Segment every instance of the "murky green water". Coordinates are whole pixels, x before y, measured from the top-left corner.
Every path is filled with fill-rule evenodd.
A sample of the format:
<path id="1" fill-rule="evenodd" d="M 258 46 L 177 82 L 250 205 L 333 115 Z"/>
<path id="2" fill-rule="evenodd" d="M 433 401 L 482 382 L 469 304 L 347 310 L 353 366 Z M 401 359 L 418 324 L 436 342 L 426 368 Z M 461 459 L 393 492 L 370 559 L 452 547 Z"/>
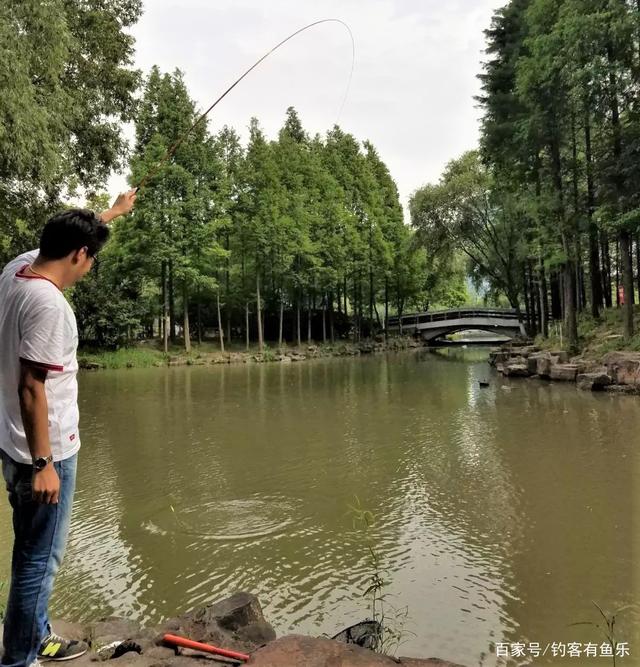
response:
<path id="1" fill-rule="evenodd" d="M 638 501 L 640 462 L 640 399 L 578 393 L 574 387 L 506 380 L 490 375 L 485 351 L 450 350 L 441 354 L 422 352 L 350 360 L 334 359 L 300 364 L 109 371 L 81 375 L 82 443 L 77 498 L 69 550 L 54 593 L 54 614 L 84 620 L 111 613 L 153 622 L 242 589 L 256 592 L 277 632 L 332 633 L 368 616 L 367 603 L 361 598 L 369 572 L 367 546 L 346 513 L 355 496 L 380 516 L 373 536 L 389 579 L 389 607 L 408 608 L 405 641 L 398 654 L 437 655 L 471 665 L 496 665 L 490 646 L 496 642 L 603 642 L 597 629 L 569 623 L 599 618 L 591 600 L 610 610 L 639 600 L 640 515 Z M 640 664 L 639 616 L 627 611 L 617 619 L 618 640 L 630 642 L 631 657 L 618 664 Z M 7 504 L 0 504 L 0 578 L 8 577 L 11 537 Z M 547 656 L 534 664 L 606 665 L 611 659 L 551 658 Z M 489 389 L 479 388 L 477 380 L 492 377 Z"/>

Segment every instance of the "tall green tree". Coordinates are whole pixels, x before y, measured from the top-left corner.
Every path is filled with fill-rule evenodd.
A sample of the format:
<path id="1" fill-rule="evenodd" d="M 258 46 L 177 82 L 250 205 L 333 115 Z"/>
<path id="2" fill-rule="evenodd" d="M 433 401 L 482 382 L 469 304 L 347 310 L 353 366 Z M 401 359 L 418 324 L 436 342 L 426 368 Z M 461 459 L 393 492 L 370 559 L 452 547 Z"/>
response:
<path id="1" fill-rule="evenodd" d="M 55 0 L 44 3 L 33 0 L 7 0 L 0 9 L 0 252 L 4 260 L 35 242 L 44 217 L 57 208 L 61 192 L 74 190 L 77 186 L 95 188 L 103 184 L 110 171 L 121 164 L 125 146 L 120 124 L 132 119 L 135 108 L 133 96 L 140 76 L 132 67 L 134 41 L 128 30 L 141 15 L 141 0 L 106 0 L 100 3 L 78 3 Z"/>

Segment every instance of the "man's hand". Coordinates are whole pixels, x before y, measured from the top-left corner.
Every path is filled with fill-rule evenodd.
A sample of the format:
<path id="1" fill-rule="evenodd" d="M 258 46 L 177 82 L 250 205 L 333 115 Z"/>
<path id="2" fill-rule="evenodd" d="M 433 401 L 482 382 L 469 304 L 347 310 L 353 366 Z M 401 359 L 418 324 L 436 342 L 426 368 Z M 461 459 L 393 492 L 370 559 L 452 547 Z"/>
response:
<path id="1" fill-rule="evenodd" d="M 60 482 L 59 477 L 52 463 L 49 463 L 45 468 L 40 471 L 33 473 L 32 486 L 33 498 L 36 502 L 44 504 L 57 504 L 59 500 Z"/>
<path id="2" fill-rule="evenodd" d="M 111 208 L 103 212 L 100 216 L 103 222 L 106 224 L 119 216 L 128 214 L 134 206 L 137 194 L 137 187 L 121 194 L 116 199 Z"/>

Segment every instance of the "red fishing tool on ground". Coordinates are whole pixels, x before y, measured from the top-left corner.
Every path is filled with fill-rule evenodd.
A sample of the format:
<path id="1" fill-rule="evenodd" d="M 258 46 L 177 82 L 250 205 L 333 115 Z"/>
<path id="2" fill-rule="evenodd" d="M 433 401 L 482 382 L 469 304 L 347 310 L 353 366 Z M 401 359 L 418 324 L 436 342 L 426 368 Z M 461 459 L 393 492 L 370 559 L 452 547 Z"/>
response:
<path id="1" fill-rule="evenodd" d="M 163 635 L 163 641 L 168 644 L 179 647 L 188 648 L 194 650 L 221 656 L 244 662 L 250 659 L 249 655 L 203 643 L 198 642 L 179 636 L 168 634 Z"/>

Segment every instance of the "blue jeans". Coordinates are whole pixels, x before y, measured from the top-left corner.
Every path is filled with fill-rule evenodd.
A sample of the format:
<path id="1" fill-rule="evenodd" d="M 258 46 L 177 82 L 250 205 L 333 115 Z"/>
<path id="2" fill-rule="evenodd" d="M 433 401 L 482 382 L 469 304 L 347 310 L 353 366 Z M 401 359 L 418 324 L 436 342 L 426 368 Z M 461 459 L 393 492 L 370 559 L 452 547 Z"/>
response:
<path id="1" fill-rule="evenodd" d="M 55 578 L 63 557 L 67 541 L 76 479 L 77 455 L 54 464 L 60 479 L 60 491 L 58 505 L 35 503 L 32 498 L 32 467 L 13 460 L 0 449 L 3 473 L 13 513 L 14 543 L 12 558 L 11 582 L 4 626 L 4 654 L 0 664 L 11 667 L 28 667 L 35 659 L 40 644 L 50 631 L 48 605 Z"/>

